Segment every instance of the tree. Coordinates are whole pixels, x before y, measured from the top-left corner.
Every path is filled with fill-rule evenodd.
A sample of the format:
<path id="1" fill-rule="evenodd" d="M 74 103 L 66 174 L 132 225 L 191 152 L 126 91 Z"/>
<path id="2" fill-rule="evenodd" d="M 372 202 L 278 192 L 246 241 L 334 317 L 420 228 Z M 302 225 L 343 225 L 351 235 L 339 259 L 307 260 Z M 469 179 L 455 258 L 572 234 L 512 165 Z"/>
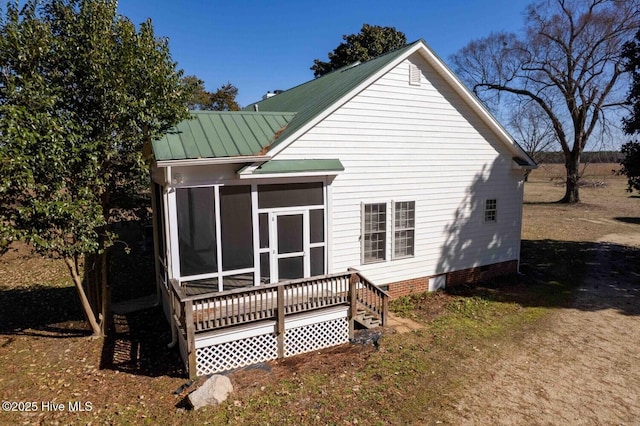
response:
<path id="1" fill-rule="evenodd" d="M 238 111 L 240 108 L 238 104 L 235 99 L 238 93 L 238 89 L 230 83 L 225 84 L 212 93 L 210 97 L 211 107 L 210 109 L 216 111 Z"/>
<path id="2" fill-rule="evenodd" d="M 625 132 L 630 135 L 640 133 L 640 29 L 635 36 L 635 40 L 632 40 L 625 44 L 623 51 L 623 55 L 627 62 L 627 69 L 632 75 L 631 85 L 627 99 L 631 107 L 631 115 L 623 120 Z M 620 161 L 621 167 L 619 173 L 627 176 L 628 182 L 628 186 L 627 190 L 631 193 L 634 189 L 640 193 L 640 142 L 636 141 L 632 141 L 622 145 L 621 152 L 624 156 Z"/>
<path id="3" fill-rule="evenodd" d="M 185 76 L 182 81 L 184 86 L 192 93 L 191 98 L 187 101 L 187 105 L 190 110 L 203 110 L 226 111 L 237 111 L 241 108 L 236 101 L 238 90 L 233 84 L 229 83 L 220 87 L 214 92 L 208 92 L 205 88 L 204 81 L 195 76 Z"/>
<path id="4" fill-rule="evenodd" d="M 341 43 L 338 47 L 328 54 L 329 62 L 324 62 L 318 59 L 314 59 L 314 64 L 310 69 L 314 71 L 314 77 L 319 77 L 341 67 L 360 61 L 362 62 L 367 61 L 383 54 L 406 46 L 407 42 L 405 34 L 397 30 L 393 27 L 383 27 L 374 25 L 364 24 L 358 34 L 344 35 L 342 37 L 345 42 Z"/>
<path id="5" fill-rule="evenodd" d="M 534 103 L 529 101 L 524 103 L 519 103 L 511 108 L 508 119 L 508 127 L 516 140 L 532 159 L 538 164 L 543 161 L 542 153 L 546 151 L 555 144 L 555 136 L 552 126 L 546 118 L 544 112 Z M 529 177 L 530 169 L 525 172 L 525 182 Z"/>
<path id="6" fill-rule="evenodd" d="M 621 153 L 625 156 L 620 161 L 621 166 L 622 166 L 618 173 L 626 175 L 628 180 L 628 186 L 627 191 L 631 192 L 634 190 L 640 192 L 640 142 L 634 141 L 624 144 L 621 149 Z"/>
<path id="7" fill-rule="evenodd" d="M 167 39 L 156 38 L 150 21 L 141 24 L 138 30 L 128 19 L 117 15 L 117 0 L 47 0 L 41 3 L 31 0 L 19 11 L 17 1 L 8 4 L 6 14 L 0 23 L 0 196 L 0 240 L 7 242 L 21 240 L 29 243 L 37 253 L 65 261 L 78 293 L 85 313 L 94 334 L 103 334 L 108 318 L 109 287 L 107 270 L 109 249 L 117 236 L 111 231 L 112 213 L 130 194 L 149 184 L 148 166 L 143 155 L 143 146 L 189 116 L 184 104 L 190 95 L 181 83 L 181 76 L 170 56 Z"/>
<path id="8" fill-rule="evenodd" d="M 500 94 L 535 102 L 545 113 L 564 155 L 566 171 L 566 190 L 561 202 L 579 203 L 579 166 L 584 148 L 595 131 L 607 127 L 607 112 L 624 104 L 621 88 L 626 71 L 621 53 L 624 42 L 629 40 L 640 24 L 639 0 L 540 0 L 527 7 L 524 33 L 521 38 L 511 33 L 496 33 L 470 43 L 451 58 L 455 71 L 474 91 L 489 104 L 501 101 Z"/>
<path id="9" fill-rule="evenodd" d="M 194 75 L 183 77 L 182 82 L 183 86 L 193 95 L 187 100 L 187 108 L 190 110 L 197 110 L 206 109 L 206 107 L 210 101 L 210 93 L 206 91 L 205 82 Z"/>
<path id="10" fill-rule="evenodd" d="M 626 70 L 631 73 L 632 78 L 627 99 L 631 107 L 631 112 L 629 117 L 623 119 L 624 127 L 625 132 L 630 135 L 636 133 L 640 133 L 640 29 L 633 39 L 624 44 L 622 55 L 626 62 Z"/>

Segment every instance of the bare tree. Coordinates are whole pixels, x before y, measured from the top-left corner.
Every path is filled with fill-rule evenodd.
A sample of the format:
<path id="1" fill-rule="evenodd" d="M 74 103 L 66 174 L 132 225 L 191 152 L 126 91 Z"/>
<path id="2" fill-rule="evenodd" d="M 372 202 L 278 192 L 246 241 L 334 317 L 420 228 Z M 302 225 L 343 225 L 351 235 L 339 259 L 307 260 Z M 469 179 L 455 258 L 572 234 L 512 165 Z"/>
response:
<path id="1" fill-rule="evenodd" d="M 507 126 L 516 140 L 532 159 L 537 163 L 541 163 L 542 159 L 542 153 L 548 150 L 554 146 L 556 142 L 554 130 L 545 113 L 536 103 L 530 101 L 526 102 L 519 102 L 510 109 Z M 526 170 L 525 179 L 527 181 L 530 170 Z"/>
<path id="2" fill-rule="evenodd" d="M 451 58 L 453 66 L 460 77 L 487 103 L 498 101 L 501 94 L 535 102 L 545 114 L 565 157 L 566 175 L 566 192 L 560 202 L 579 203 L 579 166 L 584 149 L 594 131 L 607 126 L 607 111 L 625 105 L 626 71 L 621 53 L 623 44 L 631 39 L 640 26 L 640 0 L 541 0 L 527 6 L 524 32 L 521 37 L 508 33 L 494 33 L 485 38 L 471 42 Z"/>

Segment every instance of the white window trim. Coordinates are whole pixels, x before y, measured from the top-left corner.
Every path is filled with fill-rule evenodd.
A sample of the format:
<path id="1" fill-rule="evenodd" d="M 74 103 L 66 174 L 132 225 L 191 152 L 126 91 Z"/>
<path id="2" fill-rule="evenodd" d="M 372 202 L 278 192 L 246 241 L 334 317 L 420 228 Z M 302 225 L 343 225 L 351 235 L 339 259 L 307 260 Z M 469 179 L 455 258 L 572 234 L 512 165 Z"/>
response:
<path id="1" fill-rule="evenodd" d="M 361 232 L 360 236 L 361 242 L 361 265 L 365 265 L 372 264 L 387 262 L 389 257 L 387 251 L 388 233 L 389 207 L 388 202 L 368 202 L 367 203 L 361 202 Z M 366 221 L 365 216 L 365 205 L 385 205 L 385 230 L 384 259 L 379 259 L 371 261 L 365 261 L 365 231 L 366 227 L 365 225 Z"/>
<path id="2" fill-rule="evenodd" d="M 499 222 L 498 221 L 498 199 L 496 198 L 485 198 L 484 202 L 483 215 L 483 223 L 490 224 Z M 494 201 L 495 205 L 495 209 L 489 210 L 487 207 L 487 202 L 490 201 Z M 494 219 L 492 220 L 488 220 L 487 217 L 487 213 L 491 211 L 495 212 L 494 213 Z"/>
<path id="3" fill-rule="evenodd" d="M 416 245 L 415 241 L 416 227 L 416 220 L 415 216 L 416 210 L 416 200 L 391 200 L 392 211 L 391 212 L 391 260 L 397 260 L 411 258 L 415 257 L 415 253 Z M 403 228 L 397 229 L 396 226 L 395 214 L 396 212 L 396 203 L 403 203 L 407 203 L 413 202 L 414 214 L 413 221 L 414 219 L 414 224 L 413 228 Z M 413 230 L 414 234 L 413 247 L 413 254 L 410 255 L 396 256 L 395 250 L 396 244 L 396 235 L 395 237 L 396 230 Z"/>

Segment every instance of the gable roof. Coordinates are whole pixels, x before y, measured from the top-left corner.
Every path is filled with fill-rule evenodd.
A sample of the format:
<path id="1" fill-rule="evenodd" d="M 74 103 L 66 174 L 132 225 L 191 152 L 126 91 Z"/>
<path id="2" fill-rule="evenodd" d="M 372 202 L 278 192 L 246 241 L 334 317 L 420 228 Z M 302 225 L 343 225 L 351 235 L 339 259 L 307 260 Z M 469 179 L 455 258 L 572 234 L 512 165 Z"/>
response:
<path id="1" fill-rule="evenodd" d="M 417 41 L 402 48 L 377 57 L 364 63 L 356 63 L 333 71 L 322 76 L 263 100 L 249 105 L 244 110 L 253 110 L 257 105 L 258 111 L 297 111 L 296 116 L 270 147 L 274 147 L 325 111 L 346 95 L 350 93 L 361 84 L 400 57 L 404 57 L 406 52 L 412 49 L 422 41 Z"/>
<path id="2" fill-rule="evenodd" d="M 352 64 L 258 102 L 249 105 L 241 112 L 198 112 L 193 114 L 199 122 L 204 123 L 200 127 L 189 124 L 192 120 L 180 123 L 174 132 L 169 134 L 153 145 L 156 160 L 176 160 L 194 158 L 211 158 L 270 155 L 263 160 L 269 160 L 298 137 L 409 56 L 418 52 L 487 125 L 492 129 L 514 156 L 531 167 L 536 167 L 535 163 L 483 105 L 464 85 L 437 55 L 421 39 L 406 46 L 363 63 Z M 258 124 L 276 120 L 281 127 L 258 126 L 264 131 L 253 132 Z M 202 143 L 203 138 L 208 142 Z"/>

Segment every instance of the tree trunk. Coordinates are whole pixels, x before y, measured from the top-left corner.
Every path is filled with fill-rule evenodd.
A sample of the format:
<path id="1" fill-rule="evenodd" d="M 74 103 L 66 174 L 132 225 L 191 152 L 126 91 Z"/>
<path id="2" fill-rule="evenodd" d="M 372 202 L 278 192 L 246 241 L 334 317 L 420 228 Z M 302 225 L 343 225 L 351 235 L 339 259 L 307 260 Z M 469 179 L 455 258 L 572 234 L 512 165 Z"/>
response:
<path id="1" fill-rule="evenodd" d="M 93 310 L 86 295 L 82 284 L 82 280 L 80 277 L 76 268 L 76 262 L 70 258 L 64 258 L 65 262 L 69 270 L 77 290 L 83 309 L 85 316 L 91 327 L 94 336 L 101 336 L 101 328 L 97 321 Z"/>
<path id="2" fill-rule="evenodd" d="M 566 173 L 566 189 L 564 197 L 558 202 L 563 203 L 580 203 L 579 190 L 579 167 L 580 157 L 579 153 L 571 152 L 567 157 L 565 161 Z"/>
<path id="3" fill-rule="evenodd" d="M 86 288 L 86 292 L 88 300 L 93 311 L 97 313 L 99 306 L 99 297 L 97 293 L 97 284 L 98 282 L 96 274 L 96 256 L 92 254 L 85 254 L 84 257 L 85 261 L 84 266 L 84 281 Z"/>
<path id="4" fill-rule="evenodd" d="M 100 312 L 102 316 L 100 325 L 102 334 L 106 334 L 111 321 L 111 293 L 108 278 L 108 269 L 109 265 L 108 248 L 105 248 L 104 252 L 100 256 L 99 265 L 101 277 L 100 281 L 101 297 L 101 305 Z"/>

